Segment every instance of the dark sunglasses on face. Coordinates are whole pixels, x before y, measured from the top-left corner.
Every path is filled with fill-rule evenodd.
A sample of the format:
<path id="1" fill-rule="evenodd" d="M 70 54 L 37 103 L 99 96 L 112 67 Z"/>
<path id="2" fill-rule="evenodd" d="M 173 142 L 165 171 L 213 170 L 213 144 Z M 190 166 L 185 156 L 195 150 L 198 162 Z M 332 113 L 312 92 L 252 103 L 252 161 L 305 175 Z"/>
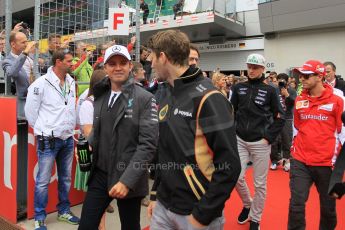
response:
<path id="1" fill-rule="evenodd" d="M 307 80 L 312 76 L 319 76 L 316 74 L 300 74 L 299 78 L 301 79 L 302 78 L 306 80 Z"/>

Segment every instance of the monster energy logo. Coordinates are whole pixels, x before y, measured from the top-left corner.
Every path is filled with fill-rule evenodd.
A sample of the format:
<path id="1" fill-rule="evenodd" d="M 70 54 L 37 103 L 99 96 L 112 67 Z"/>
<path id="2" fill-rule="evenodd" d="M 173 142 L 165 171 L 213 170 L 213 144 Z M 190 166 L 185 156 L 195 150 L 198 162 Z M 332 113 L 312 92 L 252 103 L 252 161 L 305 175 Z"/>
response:
<path id="1" fill-rule="evenodd" d="M 80 150 L 79 153 L 80 158 L 81 162 L 86 163 L 88 158 L 88 153 L 86 149 L 82 150 Z"/>

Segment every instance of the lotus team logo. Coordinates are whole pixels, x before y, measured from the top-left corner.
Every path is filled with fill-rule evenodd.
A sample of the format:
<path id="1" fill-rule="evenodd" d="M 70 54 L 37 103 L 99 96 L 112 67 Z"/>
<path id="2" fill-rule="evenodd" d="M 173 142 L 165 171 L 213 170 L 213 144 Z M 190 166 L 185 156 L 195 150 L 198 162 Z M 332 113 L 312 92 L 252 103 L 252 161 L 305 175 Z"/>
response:
<path id="1" fill-rule="evenodd" d="M 159 115 L 159 120 L 163 120 L 165 117 L 168 111 L 169 106 L 167 105 L 169 104 L 166 105 L 160 110 Z"/>

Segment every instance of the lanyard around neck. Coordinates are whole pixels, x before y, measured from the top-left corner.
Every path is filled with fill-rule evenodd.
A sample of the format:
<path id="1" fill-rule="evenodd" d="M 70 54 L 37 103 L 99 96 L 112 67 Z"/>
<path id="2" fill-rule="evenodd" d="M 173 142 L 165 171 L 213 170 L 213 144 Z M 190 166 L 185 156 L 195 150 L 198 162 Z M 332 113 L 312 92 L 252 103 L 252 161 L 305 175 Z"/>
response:
<path id="1" fill-rule="evenodd" d="M 66 106 L 68 103 L 68 96 L 70 92 L 70 87 L 68 87 L 68 93 L 67 90 L 66 82 L 65 81 L 64 88 L 65 86 L 64 91 L 60 85 L 60 87 L 61 91 L 59 91 L 48 79 L 44 79 L 64 98 L 65 104 Z M 67 99 L 66 97 L 67 94 Z"/>

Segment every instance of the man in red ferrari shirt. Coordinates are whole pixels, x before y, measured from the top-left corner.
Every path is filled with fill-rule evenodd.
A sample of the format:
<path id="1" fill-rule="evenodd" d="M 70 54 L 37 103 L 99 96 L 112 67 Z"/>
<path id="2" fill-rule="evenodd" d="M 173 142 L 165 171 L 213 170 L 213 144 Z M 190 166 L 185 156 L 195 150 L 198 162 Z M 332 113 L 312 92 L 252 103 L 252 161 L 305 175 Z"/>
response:
<path id="1" fill-rule="evenodd" d="M 291 195 L 289 209 L 288 230 L 306 229 L 305 214 L 305 204 L 308 199 L 310 188 L 314 182 L 319 194 L 320 204 L 320 217 L 319 230 L 330 230 L 335 229 L 337 222 L 335 200 L 328 195 L 328 187 L 332 170 L 332 159 L 335 153 L 337 142 L 343 143 L 340 133 L 344 132 L 341 119 L 341 116 L 344 109 L 344 102 L 341 96 L 337 96 L 331 86 L 323 83 L 323 78 L 325 75 L 325 67 L 320 61 L 310 60 L 305 63 L 303 67 L 295 69 L 300 75 L 300 80 L 303 85 L 303 90 L 300 96 L 296 97 L 294 112 L 294 126 L 298 133 L 294 138 L 291 151 L 292 157 L 290 175 L 290 189 Z"/>

